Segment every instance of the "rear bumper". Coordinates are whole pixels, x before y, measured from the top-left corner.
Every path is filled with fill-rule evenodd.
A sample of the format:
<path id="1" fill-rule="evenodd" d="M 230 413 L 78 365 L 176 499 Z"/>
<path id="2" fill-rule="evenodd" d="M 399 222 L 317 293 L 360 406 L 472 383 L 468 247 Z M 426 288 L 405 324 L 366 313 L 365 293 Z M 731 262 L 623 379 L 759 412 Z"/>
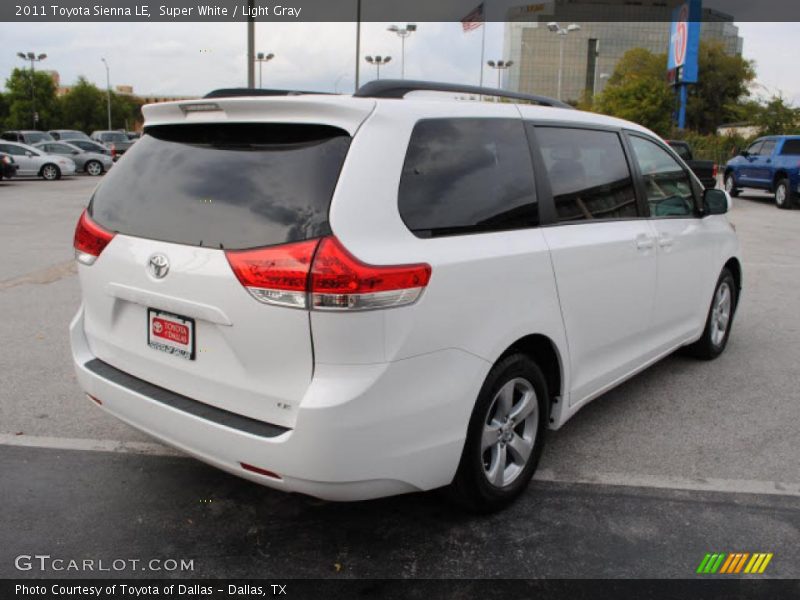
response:
<path id="1" fill-rule="evenodd" d="M 276 430 L 272 436 L 263 434 L 197 411 L 186 410 L 153 397 L 152 386 L 137 386 L 86 365 L 95 359 L 83 330 L 82 306 L 69 328 L 77 380 L 84 391 L 102 402 L 102 408 L 130 425 L 205 462 L 236 475 L 279 490 L 303 493 L 329 500 L 354 501 L 435 488 L 448 484 L 456 473 L 474 400 L 490 366 L 485 360 L 459 350 L 451 349 L 390 363 L 363 365 L 316 365 L 315 376 L 300 405 L 293 430 Z M 278 479 L 243 469 L 242 462 L 278 474 Z"/>

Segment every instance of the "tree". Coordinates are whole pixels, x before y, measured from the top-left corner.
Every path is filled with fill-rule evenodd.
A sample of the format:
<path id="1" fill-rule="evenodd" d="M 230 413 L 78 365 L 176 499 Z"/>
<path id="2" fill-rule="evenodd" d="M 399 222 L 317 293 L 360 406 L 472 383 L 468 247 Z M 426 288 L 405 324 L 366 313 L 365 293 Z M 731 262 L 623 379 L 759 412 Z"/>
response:
<path id="1" fill-rule="evenodd" d="M 603 113 L 640 123 L 663 136 L 670 131 L 672 115 L 674 108 L 674 94 L 666 82 L 665 76 L 666 66 L 666 55 L 656 55 L 643 48 L 636 48 L 625 53 L 609 80 L 605 90 L 596 100 L 595 109 Z"/>
<path id="2" fill-rule="evenodd" d="M 98 129 L 103 129 L 107 128 L 106 117 L 106 103 L 105 94 L 94 85 L 88 82 L 86 78 L 81 76 L 76 84 L 60 99 L 62 119 L 61 127 L 67 129 L 76 129 L 89 133 Z"/>
<path id="3" fill-rule="evenodd" d="M 780 94 L 772 97 L 765 105 L 761 106 L 754 112 L 755 116 L 753 123 L 759 126 L 761 135 L 800 134 L 800 110 L 787 104 L 785 100 Z"/>
<path id="4" fill-rule="evenodd" d="M 4 130 L 7 129 L 6 122 L 8 118 L 9 110 L 9 106 L 7 96 L 1 93 L 0 94 L 0 130 Z"/>
<path id="5" fill-rule="evenodd" d="M 618 63 L 603 93 L 599 96 L 595 105 L 596 110 L 640 123 L 663 135 L 670 131 L 670 122 L 677 107 L 675 91 L 666 81 L 667 58 L 665 54 L 655 54 L 643 48 L 636 48 L 627 52 Z M 715 133 L 718 126 L 726 122 L 741 120 L 749 93 L 748 84 L 756 77 L 753 64 L 739 56 L 728 56 L 718 42 L 701 42 L 699 53 L 699 82 L 689 87 L 689 98 L 687 106 L 687 127 L 705 134 Z"/>
<path id="6" fill-rule="evenodd" d="M 45 72 L 37 71 L 32 75 L 31 70 L 15 68 L 6 82 L 8 110 L 5 127 L 16 129 L 29 129 L 34 127 L 34 107 L 38 118 L 35 123 L 35 129 L 46 129 L 58 126 L 58 105 L 56 99 L 56 86 L 51 76 Z"/>
<path id="7" fill-rule="evenodd" d="M 740 107 L 747 99 L 749 95 L 748 84 L 755 79 L 755 71 L 753 63 L 739 56 L 730 56 L 724 52 L 722 44 L 716 41 L 701 42 L 699 54 L 699 83 L 690 86 L 687 108 L 687 127 L 703 133 L 712 134 L 723 123 L 739 120 L 741 113 Z"/>

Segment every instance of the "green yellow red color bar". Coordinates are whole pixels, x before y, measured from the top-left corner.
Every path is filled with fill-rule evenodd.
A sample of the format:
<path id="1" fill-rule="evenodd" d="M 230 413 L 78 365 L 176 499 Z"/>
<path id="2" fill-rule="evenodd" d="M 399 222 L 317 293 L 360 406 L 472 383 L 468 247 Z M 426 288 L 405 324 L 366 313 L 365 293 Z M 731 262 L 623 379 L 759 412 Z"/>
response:
<path id="1" fill-rule="evenodd" d="M 773 557 L 773 553 L 706 553 L 696 571 L 699 574 L 737 574 L 741 573 L 750 574 L 760 574 L 765 572 L 767 566 Z"/>

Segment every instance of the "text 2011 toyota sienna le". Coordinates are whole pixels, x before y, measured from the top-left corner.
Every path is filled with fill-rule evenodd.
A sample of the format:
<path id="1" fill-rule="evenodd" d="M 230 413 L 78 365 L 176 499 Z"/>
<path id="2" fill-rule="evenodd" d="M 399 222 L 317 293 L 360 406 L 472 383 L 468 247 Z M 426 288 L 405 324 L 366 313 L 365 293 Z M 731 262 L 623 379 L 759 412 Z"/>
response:
<path id="1" fill-rule="evenodd" d="M 682 346 L 708 360 L 725 350 L 743 279 L 737 238 L 725 214 L 731 201 L 722 190 L 705 190 L 682 161 L 654 133 L 629 122 L 554 106 L 407 97 L 391 82 L 379 82 L 352 96 L 245 96 L 221 93 L 202 100 L 145 106 L 145 135 L 101 182 L 77 226 L 74 242 L 84 300 L 70 328 L 78 381 L 93 401 L 128 424 L 219 468 L 273 488 L 338 500 L 356 500 L 448 486 L 463 503 L 479 511 L 499 508 L 523 492 L 541 456 L 546 428 L 557 429 L 592 399 Z"/>

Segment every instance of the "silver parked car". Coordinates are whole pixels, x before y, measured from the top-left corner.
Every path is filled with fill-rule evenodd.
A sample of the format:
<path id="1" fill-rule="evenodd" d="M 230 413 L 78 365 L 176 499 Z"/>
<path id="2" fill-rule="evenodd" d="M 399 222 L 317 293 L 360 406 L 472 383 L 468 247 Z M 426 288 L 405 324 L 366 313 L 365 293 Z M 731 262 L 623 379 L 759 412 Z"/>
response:
<path id="1" fill-rule="evenodd" d="M 76 169 L 75 164 L 71 157 L 47 154 L 44 150 L 24 144 L 0 140 L 0 152 L 10 154 L 19 166 L 17 177 L 41 177 L 46 180 L 57 180 L 64 176 L 73 175 Z"/>
<path id="2" fill-rule="evenodd" d="M 82 131 L 77 130 L 61 129 L 47 131 L 54 140 L 66 141 L 76 139 L 90 140 L 88 135 Z"/>
<path id="3" fill-rule="evenodd" d="M 95 152 L 88 152 L 73 144 L 68 142 L 58 141 L 60 142 L 43 142 L 33 145 L 51 155 L 58 155 L 68 157 L 75 163 L 77 172 L 85 172 L 90 175 L 95 176 L 99 176 L 107 170 L 111 168 L 114 164 L 112 158 L 108 155 Z"/>
<path id="4" fill-rule="evenodd" d="M 76 146 L 84 151 L 98 153 L 113 158 L 111 149 L 101 143 L 90 140 L 78 139 L 65 139 L 64 141 Z"/>

